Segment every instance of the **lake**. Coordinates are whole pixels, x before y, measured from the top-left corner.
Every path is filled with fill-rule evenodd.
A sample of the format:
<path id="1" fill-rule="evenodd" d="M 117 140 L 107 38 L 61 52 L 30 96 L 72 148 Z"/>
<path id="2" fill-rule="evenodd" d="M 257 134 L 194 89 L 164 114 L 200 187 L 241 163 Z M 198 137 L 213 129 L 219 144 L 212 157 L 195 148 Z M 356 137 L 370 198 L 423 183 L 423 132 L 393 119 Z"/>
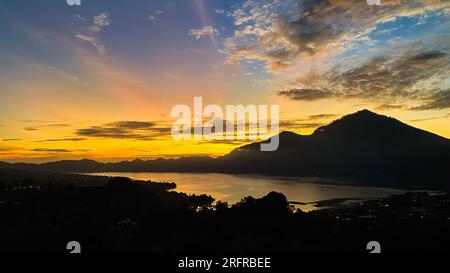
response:
<path id="1" fill-rule="evenodd" d="M 174 182 L 178 185 L 175 191 L 182 192 L 189 194 L 205 194 L 210 195 L 218 201 L 219 200 L 233 204 L 239 201 L 244 197 L 250 195 L 256 198 L 261 197 L 272 191 L 280 192 L 286 195 L 289 201 L 307 203 L 295 206 L 305 211 L 309 211 L 319 209 L 314 202 L 340 198 L 359 199 L 367 200 L 381 198 L 406 192 L 403 190 L 384 187 L 368 187 L 351 185 L 343 181 L 337 181 L 318 178 L 309 178 L 275 177 L 247 175 L 239 175 L 207 173 L 113 173 L 91 173 L 88 175 L 115 176 L 120 176 L 138 180 L 149 180 L 157 182 Z"/>

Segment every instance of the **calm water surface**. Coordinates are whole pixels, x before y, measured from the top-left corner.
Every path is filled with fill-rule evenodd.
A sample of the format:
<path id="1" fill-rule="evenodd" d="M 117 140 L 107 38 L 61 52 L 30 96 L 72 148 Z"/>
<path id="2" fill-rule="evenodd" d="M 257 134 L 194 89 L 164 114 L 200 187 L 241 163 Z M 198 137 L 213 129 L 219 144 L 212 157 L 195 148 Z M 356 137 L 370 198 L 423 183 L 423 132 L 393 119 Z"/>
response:
<path id="1" fill-rule="evenodd" d="M 350 185 L 339 181 L 325 180 L 318 178 L 292 178 L 257 176 L 238 175 L 207 173 L 97 173 L 89 175 L 115 176 L 127 177 L 138 180 L 150 180 L 160 182 L 175 182 L 177 185 L 176 191 L 191 194 L 209 194 L 217 200 L 225 201 L 232 205 L 244 197 L 250 195 L 256 198 L 261 197 L 272 191 L 280 192 L 286 195 L 289 201 L 308 203 L 339 198 L 370 199 L 381 198 L 396 194 L 404 193 L 405 191 L 397 189 L 382 187 L 367 187 Z M 318 208 L 313 204 L 297 205 L 297 207 L 307 211 L 313 210 Z"/>

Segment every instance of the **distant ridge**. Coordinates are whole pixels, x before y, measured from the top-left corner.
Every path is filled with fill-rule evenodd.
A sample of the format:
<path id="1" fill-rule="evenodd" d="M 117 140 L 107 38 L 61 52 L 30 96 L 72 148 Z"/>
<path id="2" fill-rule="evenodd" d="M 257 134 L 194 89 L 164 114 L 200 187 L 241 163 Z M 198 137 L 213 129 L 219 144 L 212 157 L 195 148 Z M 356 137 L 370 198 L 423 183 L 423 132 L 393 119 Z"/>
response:
<path id="1" fill-rule="evenodd" d="M 432 133 L 412 127 L 393 118 L 377 114 L 368 110 L 363 110 L 347 115 L 317 129 L 310 135 L 301 135 L 287 131 L 279 133 L 280 143 L 279 149 L 274 152 L 260 152 L 260 142 L 245 145 L 224 156 L 215 159 L 208 157 L 185 157 L 177 159 L 136 160 L 113 163 L 102 163 L 86 159 L 78 161 L 69 160 L 40 164 L 14 164 L 0 163 L 0 168 L 15 168 L 30 170 L 69 172 L 213 172 L 244 174 L 262 174 L 292 176 L 317 176 L 354 179 L 364 184 L 400 186 L 405 185 L 416 185 L 430 187 L 448 187 L 450 183 L 450 140 Z"/>

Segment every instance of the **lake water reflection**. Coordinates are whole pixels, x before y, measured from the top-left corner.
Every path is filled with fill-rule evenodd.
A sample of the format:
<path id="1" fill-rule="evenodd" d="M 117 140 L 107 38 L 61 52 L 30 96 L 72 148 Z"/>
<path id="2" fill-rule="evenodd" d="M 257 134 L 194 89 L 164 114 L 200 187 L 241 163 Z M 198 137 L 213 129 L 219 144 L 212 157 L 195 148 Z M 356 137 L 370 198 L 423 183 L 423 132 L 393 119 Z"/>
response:
<path id="1" fill-rule="evenodd" d="M 364 199 L 370 199 L 386 197 L 395 194 L 400 194 L 406 191 L 397 189 L 382 187 L 371 187 L 355 186 L 338 181 L 326 180 L 318 178 L 295 178 L 241 175 L 222 174 L 212 173 L 97 173 L 89 175 L 115 176 L 129 177 L 130 179 L 174 182 L 178 185 L 175 191 L 182 192 L 189 194 L 209 194 L 217 200 L 225 201 L 232 205 L 244 197 L 250 195 L 256 198 L 261 197 L 272 191 L 280 192 L 286 195 L 289 201 L 308 203 L 339 198 Z M 297 205 L 295 206 L 307 211 L 318 209 L 314 204 Z"/>

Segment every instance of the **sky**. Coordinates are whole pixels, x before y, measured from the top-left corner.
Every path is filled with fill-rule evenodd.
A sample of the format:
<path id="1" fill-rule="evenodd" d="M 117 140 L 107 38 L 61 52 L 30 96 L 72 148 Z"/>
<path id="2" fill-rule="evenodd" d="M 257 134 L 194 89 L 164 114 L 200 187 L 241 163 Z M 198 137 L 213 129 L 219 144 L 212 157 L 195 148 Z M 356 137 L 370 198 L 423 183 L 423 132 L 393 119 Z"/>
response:
<path id="1" fill-rule="evenodd" d="M 184 104 L 193 107 L 194 96 L 202 96 L 204 104 L 280 105 L 280 129 L 307 134 L 341 116 L 363 109 L 394 117 L 410 125 L 450 138 L 450 0 L 381 0 L 381 5 L 370 5 L 364 0 L 241 0 L 237 1 L 205 0 L 153 1 L 135 0 L 82 0 L 80 6 L 69 6 L 65 0 L 15 1 L 0 0 L 0 160 L 10 162 L 46 162 L 55 160 L 88 158 L 103 161 L 112 161 L 190 156 L 220 156 L 248 142 L 239 140 L 221 141 L 195 140 L 177 141 L 171 138 L 170 129 L 174 121 L 170 111 L 175 105 Z"/>

